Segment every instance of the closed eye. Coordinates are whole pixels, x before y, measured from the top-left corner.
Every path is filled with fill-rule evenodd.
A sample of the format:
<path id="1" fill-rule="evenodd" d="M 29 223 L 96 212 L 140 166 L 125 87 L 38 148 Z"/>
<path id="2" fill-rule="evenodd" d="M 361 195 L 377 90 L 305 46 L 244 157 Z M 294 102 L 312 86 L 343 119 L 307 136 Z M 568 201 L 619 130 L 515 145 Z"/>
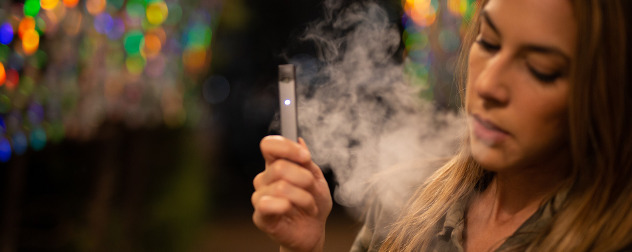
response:
<path id="1" fill-rule="evenodd" d="M 549 74 L 540 72 L 534 69 L 533 67 L 529 66 L 528 67 L 528 68 L 531 74 L 538 80 L 545 83 L 551 83 L 558 79 L 558 78 L 562 76 L 562 73 L 560 72 L 556 72 Z"/>
<path id="2" fill-rule="evenodd" d="M 475 42 L 478 44 L 486 51 L 491 53 L 496 52 L 499 50 L 500 50 L 500 45 L 494 45 L 480 38 Z"/>

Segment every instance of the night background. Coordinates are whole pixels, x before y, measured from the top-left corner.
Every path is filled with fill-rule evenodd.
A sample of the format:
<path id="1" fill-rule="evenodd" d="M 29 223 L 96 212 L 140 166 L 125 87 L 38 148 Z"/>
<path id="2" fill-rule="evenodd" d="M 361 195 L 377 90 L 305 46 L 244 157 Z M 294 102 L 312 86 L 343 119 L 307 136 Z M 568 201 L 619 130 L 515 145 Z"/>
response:
<path id="1" fill-rule="evenodd" d="M 299 39 L 310 24 L 323 17 L 324 1 L 254 0 L 1 0 L 0 12 L 0 251 L 278 251 L 276 245 L 254 227 L 251 221 L 252 178 L 264 168 L 258 142 L 266 135 L 276 133 L 270 126 L 278 109 L 277 66 L 298 54 L 317 55 L 317 45 Z M 402 43 L 392 59 L 405 63 L 407 74 L 413 79 L 421 79 L 426 87 L 420 96 L 433 100 L 438 108 L 455 107 L 445 86 L 452 82 L 454 75 L 443 66 L 454 60 L 462 32 L 461 18 L 471 15 L 473 2 L 469 0 L 378 0 L 401 31 Z M 341 206 L 335 205 L 328 223 L 326 251 L 347 251 L 361 225 L 353 220 Z M 326 172 L 333 190 L 335 178 L 331 172 Z M 359 1 L 344 1 L 344 6 Z"/>

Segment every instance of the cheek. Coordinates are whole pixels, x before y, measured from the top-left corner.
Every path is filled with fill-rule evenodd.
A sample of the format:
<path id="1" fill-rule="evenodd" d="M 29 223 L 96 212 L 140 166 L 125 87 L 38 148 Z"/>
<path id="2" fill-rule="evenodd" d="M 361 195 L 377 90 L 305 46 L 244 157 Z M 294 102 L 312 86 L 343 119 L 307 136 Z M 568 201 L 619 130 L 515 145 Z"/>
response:
<path id="1" fill-rule="evenodd" d="M 516 126 L 520 127 L 521 136 L 519 140 L 524 144 L 523 146 L 534 151 L 539 150 L 548 152 L 559 148 L 567 142 L 569 128 L 567 114 L 568 109 L 566 101 L 567 95 L 566 90 L 561 90 L 549 96 L 522 96 L 529 99 L 524 99 L 521 103 L 522 113 L 515 112 L 523 115 L 515 118 L 517 123 Z"/>

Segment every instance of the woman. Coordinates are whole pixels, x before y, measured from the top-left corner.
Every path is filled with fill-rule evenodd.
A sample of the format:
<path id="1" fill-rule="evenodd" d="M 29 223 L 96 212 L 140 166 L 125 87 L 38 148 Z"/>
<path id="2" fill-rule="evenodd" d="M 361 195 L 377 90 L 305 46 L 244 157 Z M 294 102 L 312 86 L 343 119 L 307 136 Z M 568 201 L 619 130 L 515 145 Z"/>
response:
<path id="1" fill-rule="evenodd" d="M 386 238 L 375 236 L 371 227 L 363 227 L 352 250 L 385 251 L 615 251 L 629 249 L 632 244 L 632 88 L 628 71 L 631 61 L 630 38 L 630 0 L 491 0 L 483 2 L 466 41 L 462 58 L 466 69 L 464 106 L 469 132 L 459 154 L 435 173 L 417 192 Z M 281 245 L 281 251 L 321 251 L 325 237 L 324 225 L 331 206 L 331 198 L 320 169 L 311 160 L 306 145 L 302 140 L 297 144 L 277 136 L 262 139 L 261 149 L 266 161 L 266 170 L 254 178 L 255 192 L 252 197 L 254 223 Z"/>

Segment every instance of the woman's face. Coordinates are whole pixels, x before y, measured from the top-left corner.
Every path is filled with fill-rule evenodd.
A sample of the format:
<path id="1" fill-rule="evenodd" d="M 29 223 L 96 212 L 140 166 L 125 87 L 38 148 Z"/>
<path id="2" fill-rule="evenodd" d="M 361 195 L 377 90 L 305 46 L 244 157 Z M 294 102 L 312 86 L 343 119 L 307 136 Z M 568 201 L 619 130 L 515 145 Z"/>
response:
<path id="1" fill-rule="evenodd" d="M 479 33 L 469 53 L 466 107 L 470 137 L 470 145 L 473 157 L 486 169 L 494 171 L 531 167 L 537 167 L 561 160 L 567 160 L 568 139 L 567 104 L 569 84 L 568 76 L 571 64 L 574 60 L 577 29 L 569 0 L 490 0 L 481 12 Z"/>

